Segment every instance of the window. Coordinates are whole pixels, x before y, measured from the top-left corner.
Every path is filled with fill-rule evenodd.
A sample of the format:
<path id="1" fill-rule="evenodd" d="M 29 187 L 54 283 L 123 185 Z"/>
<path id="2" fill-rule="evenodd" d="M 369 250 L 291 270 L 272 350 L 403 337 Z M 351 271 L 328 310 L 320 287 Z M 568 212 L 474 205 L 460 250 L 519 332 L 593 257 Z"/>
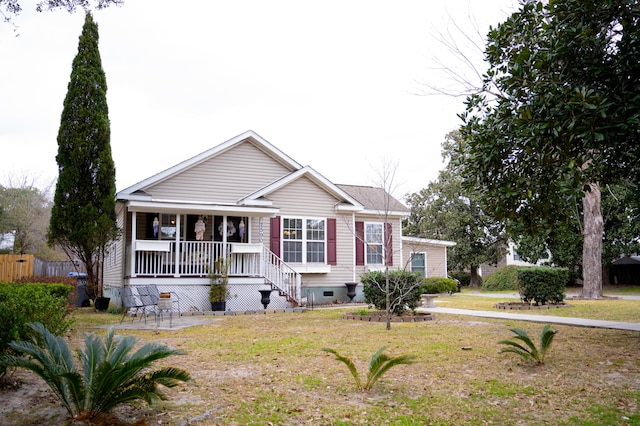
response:
<path id="1" fill-rule="evenodd" d="M 283 260 L 286 262 L 291 262 L 302 263 L 303 232 L 302 234 L 302 219 L 296 219 L 284 218 L 282 230 L 283 234 L 282 238 L 283 240 Z"/>
<path id="2" fill-rule="evenodd" d="M 325 263 L 325 220 L 311 219 L 306 221 L 307 250 L 306 257 L 306 261 L 312 263 Z"/>
<path id="3" fill-rule="evenodd" d="M 426 254 L 423 252 L 412 252 L 411 255 L 411 272 L 416 272 L 420 273 L 422 277 L 426 277 Z"/>
<path id="4" fill-rule="evenodd" d="M 516 261 L 521 261 L 521 257 L 520 256 L 514 248 L 513 251 L 513 260 Z"/>
<path id="5" fill-rule="evenodd" d="M 383 264 L 383 252 L 384 232 L 383 223 L 365 223 L 365 233 L 366 259 L 366 264 Z"/>
<path id="6" fill-rule="evenodd" d="M 172 214 L 161 214 L 160 225 L 160 239 L 175 239 L 177 230 L 176 225 L 176 215 Z"/>
<path id="7" fill-rule="evenodd" d="M 325 263 L 326 234 L 325 229 L 326 223 L 325 219 L 283 218 L 282 227 L 282 257 L 285 262 L 294 263 Z"/>
<path id="8" fill-rule="evenodd" d="M 153 240 L 161 239 L 165 240 L 168 239 L 172 240 L 175 239 L 177 230 L 176 225 L 176 215 L 174 214 L 146 213 L 146 239 Z"/>

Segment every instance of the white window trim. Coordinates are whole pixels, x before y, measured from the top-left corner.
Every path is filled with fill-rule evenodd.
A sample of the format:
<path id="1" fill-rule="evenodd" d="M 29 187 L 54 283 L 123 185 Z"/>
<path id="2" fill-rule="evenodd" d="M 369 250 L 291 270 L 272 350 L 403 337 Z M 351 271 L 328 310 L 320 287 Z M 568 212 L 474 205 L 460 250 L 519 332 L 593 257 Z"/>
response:
<path id="1" fill-rule="evenodd" d="M 415 272 L 413 269 L 413 255 L 416 254 L 422 254 L 424 257 L 424 270 L 423 277 L 427 277 L 428 276 L 427 272 L 428 270 L 427 266 L 428 262 L 427 252 L 423 251 L 412 251 L 410 254 L 410 266 L 411 272 Z"/>
<path id="2" fill-rule="evenodd" d="M 365 265 L 372 265 L 373 268 L 384 266 L 386 257 L 385 238 L 385 226 L 384 222 L 364 222 L 364 239 L 365 251 L 364 255 Z M 367 225 L 379 225 L 382 229 L 382 240 L 381 244 L 382 248 L 382 257 L 380 263 L 369 263 L 368 258 L 369 260 L 368 251 L 369 247 L 369 243 L 367 240 Z"/>
<path id="3" fill-rule="evenodd" d="M 298 241 L 302 243 L 302 262 L 295 262 L 287 261 L 288 264 L 299 265 L 303 265 L 307 264 L 312 265 L 328 265 L 327 260 L 328 255 L 327 251 L 328 241 L 327 243 L 328 232 L 327 225 L 328 219 L 321 217 L 291 216 L 282 216 L 281 219 L 280 251 L 284 261 L 284 241 Z M 284 233 L 285 229 L 284 224 L 285 219 L 290 220 L 295 220 L 299 219 L 302 220 L 302 228 L 303 238 L 300 240 L 284 240 Z M 319 242 L 323 241 L 324 249 L 323 258 L 324 256 L 324 262 L 307 262 L 307 242 Z M 307 240 L 307 221 L 314 221 L 312 220 L 323 221 L 324 223 L 324 240 Z M 323 268 L 320 272 L 327 272 Z M 314 270 L 309 272 L 319 272 Z"/>

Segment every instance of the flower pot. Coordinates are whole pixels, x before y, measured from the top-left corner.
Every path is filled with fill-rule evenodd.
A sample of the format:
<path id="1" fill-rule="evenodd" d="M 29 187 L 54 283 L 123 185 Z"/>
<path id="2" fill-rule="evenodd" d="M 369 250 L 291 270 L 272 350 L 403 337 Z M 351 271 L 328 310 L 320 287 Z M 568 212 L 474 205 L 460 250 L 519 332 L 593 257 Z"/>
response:
<path id="1" fill-rule="evenodd" d="M 259 291 L 261 295 L 261 303 L 262 303 L 265 310 L 266 310 L 268 305 L 270 302 L 270 295 L 273 290 L 272 289 L 268 289 L 266 290 L 259 290 Z"/>
<path id="2" fill-rule="evenodd" d="M 226 309 L 226 301 L 220 301 L 216 302 L 211 302 L 211 310 L 215 312 L 216 311 L 225 311 Z"/>
<path id="3" fill-rule="evenodd" d="M 109 308 L 110 298 L 106 297 L 97 297 L 94 301 L 94 306 L 97 311 L 105 311 Z"/>
<path id="4" fill-rule="evenodd" d="M 349 302 L 352 302 L 354 297 L 356 296 L 356 289 L 357 283 L 353 282 L 348 282 L 350 283 L 345 283 L 345 284 L 347 288 L 347 295 L 349 298 Z"/>

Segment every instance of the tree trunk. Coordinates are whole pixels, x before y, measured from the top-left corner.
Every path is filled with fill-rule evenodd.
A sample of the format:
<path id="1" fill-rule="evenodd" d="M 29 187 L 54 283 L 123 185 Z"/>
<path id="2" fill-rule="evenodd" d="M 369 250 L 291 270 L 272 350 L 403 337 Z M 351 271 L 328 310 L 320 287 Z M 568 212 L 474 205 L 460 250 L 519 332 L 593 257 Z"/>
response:
<path id="1" fill-rule="evenodd" d="M 598 183 L 588 183 L 589 190 L 584 192 L 583 203 L 583 208 L 584 212 L 583 223 L 583 283 L 582 298 L 595 299 L 602 297 L 602 244 L 604 229 L 604 225 L 601 208 L 601 192 Z"/>
<path id="2" fill-rule="evenodd" d="M 473 264 L 470 268 L 470 282 L 469 286 L 472 288 L 478 288 L 480 287 L 478 271 L 478 266 L 473 266 Z"/>
<path id="3" fill-rule="evenodd" d="M 390 294 L 390 285 L 389 281 L 390 281 L 389 267 L 387 265 L 385 268 L 385 286 L 386 292 L 385 290 L 386 298 L 386 330 L 391 330 L 391 317 Z"/>

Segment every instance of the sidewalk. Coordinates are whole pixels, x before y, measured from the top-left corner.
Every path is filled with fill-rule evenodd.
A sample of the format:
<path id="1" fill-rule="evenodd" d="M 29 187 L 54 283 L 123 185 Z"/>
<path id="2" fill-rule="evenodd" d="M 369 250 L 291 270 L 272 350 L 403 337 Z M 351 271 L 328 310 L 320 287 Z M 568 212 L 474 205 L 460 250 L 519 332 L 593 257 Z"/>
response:
<path id="1" fill-rule="evenodd" d="M 424 308 L 418 307 L 417 311 L 458 315 L 463 315 L 499 319 L 504 319 L 522 321 L 528 321 L 542 323 L 547 323 L 574 326 L 601 328 L 635 331 L 640 331 L 640 323 L 633 323 L 587 319 L 567 317 L 563 317 L 543 315 L 532 315 L 516 313 L 471 310 L 441 307 L 429 308 Z"/>

